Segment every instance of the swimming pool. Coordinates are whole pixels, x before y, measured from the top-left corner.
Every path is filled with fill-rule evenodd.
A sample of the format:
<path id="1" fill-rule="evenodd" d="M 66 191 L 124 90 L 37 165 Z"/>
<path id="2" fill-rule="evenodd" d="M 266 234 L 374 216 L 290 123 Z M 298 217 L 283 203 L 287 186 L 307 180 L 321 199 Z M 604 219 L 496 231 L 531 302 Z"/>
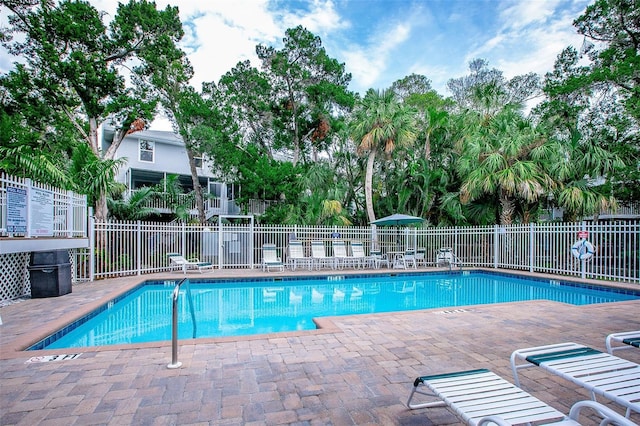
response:
<path id="1" fill-rule="evenodd" d="M 319 317 L 451 307 L 544 299 L 579 305 L 640 299 L 640 291 L 581 285 L 575 283 L 553 280 L 526 279 L 501 273 L 466 271 L 449 273 L 369 274 L 342 276 L 275 278 L 263 278 L 241 281 L 226 279 L 191 279 L 190 284 L 182 286 L 178 303 L 179 339 L 248 335 L 316 329 L 313 318 Z M 147 281 L 28 348 L 32 350 L 127 344 L 171 340 L 172 310 L 172 294 L 178 280 Z"/>

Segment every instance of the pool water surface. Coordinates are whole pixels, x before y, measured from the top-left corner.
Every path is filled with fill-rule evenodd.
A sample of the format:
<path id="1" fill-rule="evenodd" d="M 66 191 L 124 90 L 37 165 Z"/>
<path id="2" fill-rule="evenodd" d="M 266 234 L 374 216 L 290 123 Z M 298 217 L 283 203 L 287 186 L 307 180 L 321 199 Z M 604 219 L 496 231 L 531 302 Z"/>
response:
<path id="1" fill-rule="evenodd" d="M 613 288 L 581 285 L 562 281 L 526 279 L 498 273 L 467 271 L 451 273 L 429 273 L 282 278 L 273 278 L 242 281 L 223 279 L 193 279 L 182 285 L 178 302 L 179 339 L 250 335 L 288 331 L 316 329 L 313 318 L 319 317 L 390 312 L 487 304 L 544 299 L 577 305 L 582 305 L 640 299 L 640 292 Z M 30 350 L 128 344 L 171 340 L 172 312 L 172 296 L 177 280 L 148 281 L 30 347 Z"/>

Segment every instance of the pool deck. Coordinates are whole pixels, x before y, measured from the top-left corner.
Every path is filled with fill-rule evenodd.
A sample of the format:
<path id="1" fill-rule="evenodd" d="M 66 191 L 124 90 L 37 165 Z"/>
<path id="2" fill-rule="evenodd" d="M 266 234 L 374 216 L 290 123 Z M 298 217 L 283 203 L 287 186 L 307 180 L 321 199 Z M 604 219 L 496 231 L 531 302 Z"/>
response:
<path id="1" fill-rule="evenodd" d="M 26 300 L 0 307 L 0 425 L 421 425 L 463 425 L 455 413 L 445 408 L 410 410 L 404 405 L 416 376 L 486 367 L 513 382 L 508 358 L 514 349 L 570 341 L 581 343 L 604 351 L 606 334 L 640 329 L 640 301 L 577 306 L 545 301 L 522 302 L 393 313 L 324 318 L 320 322 L 323 329 L 236 338 L 205 339 L 180 341 L 178 357 L 183 366 L 174 370 L 166 367 L 171 361 L 171 343 L 26 352 L 20 350 L 119 293 L 147 279 L 180 278 L 181 273 L 127 277 L 74 285 L 72 293 L 61 297 Z M 522 388 L 565 413 L 575 401 L 589 398 L 587 393 L 564 380 L 536 368 L 522 370 Z M 306 270 L 267 273 L 257 270 L 216 270 L 201 277 L 232 277 L 310 275 Z M 34 356 L 82 353 L 78 358 L 43 362 L 30 362 Z M 640 364 L 640 350 L 625 350 L 615 354 Z M 582 417 L 584 425 L 597 424 L 592 417 Z M 363 269 L 321 273 L 363 273 Z M 640 424 L 640 414 L 633 414 L 631 420 Z M 619 406 L 608 403 L 615 411 L 624 412 Z M 201 278 L 197 272 L 188 276 Z"/>

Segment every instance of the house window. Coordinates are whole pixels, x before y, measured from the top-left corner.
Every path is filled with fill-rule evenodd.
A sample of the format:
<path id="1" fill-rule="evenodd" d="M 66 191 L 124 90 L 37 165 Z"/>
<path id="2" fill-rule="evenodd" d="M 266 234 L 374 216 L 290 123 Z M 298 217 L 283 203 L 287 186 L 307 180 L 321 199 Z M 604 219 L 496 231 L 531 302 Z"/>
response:
<path id="1" fill-rule="evenodd" d="M 140 140 L 139 147 L 139 161 L 144 162 L 154 162 L 154 142 L 142 140 Z"/>
<path id="2" fill-rule="evenodd" d="M 150 141 L 141 140 L 140 143 L 140 161 L 145 161 L 149 163 L 153 163 L 153 151 L 155 147 L 154 143 Z"/>
<path id="3" fill-rule="evenodd" d="M 202 157 L 194 157 L 194 161 L 196 169 L 197 168 L 202 168 L 203 161 Z"/>

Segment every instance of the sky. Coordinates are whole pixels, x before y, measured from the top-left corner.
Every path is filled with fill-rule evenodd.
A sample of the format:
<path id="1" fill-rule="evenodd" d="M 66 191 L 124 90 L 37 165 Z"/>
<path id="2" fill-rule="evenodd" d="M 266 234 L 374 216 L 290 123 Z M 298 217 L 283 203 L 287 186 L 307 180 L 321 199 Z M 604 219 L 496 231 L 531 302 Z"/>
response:
<path id="1" fill-rule="evenodd" d="M 181 44 L 194 68 L 193 87 L 200 91 L 202 82 L 216 82 L 239 62 L 249 59 L 256 68 L 260 66 L 255 53 L 257 44 L 281 48 L 286 29 L 302 25 L 320 38 L 328 55 L 344 64 L 351 76 L 350 90 L 363 94 L 370 88 L 385 89 L 397 80 L 414 73 L 426 76 L 440 95 L 448 96 L 447 80 L 467 75 L 469 61 L 478 58 L 486 59 L 490 67 L 500 69 L 507 78 L 533 71 L 542 75 L 551 70 L 558 54 L 569 44 L 579 48 L 584 40 L 571 24 L 594 0 L 206 0 L 155 0 L 158 8 L 177 4 L 186 34 Z M 118 0 L 89 0 L 95 7 L 111 16 L 115 14 Z M 9 58 L 0 59 L 0 71 L 6 72 Z M 165 130 L 160 122 L 154 129 Z"/>

